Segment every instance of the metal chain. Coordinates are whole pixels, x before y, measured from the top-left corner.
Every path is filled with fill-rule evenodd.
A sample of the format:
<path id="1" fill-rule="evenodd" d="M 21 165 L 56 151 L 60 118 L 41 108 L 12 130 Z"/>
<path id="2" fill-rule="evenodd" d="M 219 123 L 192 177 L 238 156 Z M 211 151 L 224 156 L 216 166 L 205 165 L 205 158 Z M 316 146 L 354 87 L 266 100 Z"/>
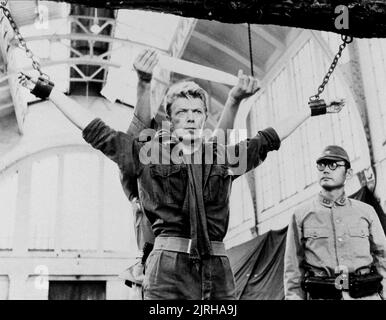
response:
<path id="1" fill-rule="evenodd" d="M 347 45 L 353 41 L 353 38 L 350 36 L 343 35 L 341 36 L 343 43 L 339 45 L 339 49 L 332 62 L 329 68 L 327 73 L 324 77 L 322 83 L 318 88 L 318 93 L 310 97 L 310 101 L 317 100 L 319 99 L 321 94 L 324 90 L 332 74 L 333 73 L 338 62 L 341 57 L 343 51 Z"/>
<path id="2" fill-rule="evenodd" d="M 0 7 L 3 11 L 4 15 L 8 20 L 15 34 L 15 38 L 19 41 L 19 46 L 25 51 L 28 58 L 32 60 L 32 67 L 39 72 L 40 76 L 49 79 L 48 75 L 42 72 L 41 67 L 41 66 L 38 60 L 31 50 L 29 49 L 25 40 L 21 34 L 18 27 L 15 22 L 11 14 L 9 9 L 6 6 L 8 0 L 2 0 L 0 4 Z"/>

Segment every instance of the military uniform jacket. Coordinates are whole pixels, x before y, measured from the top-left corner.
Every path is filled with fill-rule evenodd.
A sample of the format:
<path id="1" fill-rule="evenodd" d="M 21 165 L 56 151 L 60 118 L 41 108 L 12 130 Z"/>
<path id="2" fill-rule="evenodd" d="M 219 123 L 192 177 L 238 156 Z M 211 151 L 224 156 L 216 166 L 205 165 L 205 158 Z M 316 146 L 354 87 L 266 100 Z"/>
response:
<path id="1" fill-rule="evenodd" d="M 384 278 L 382 283 L 384 292 L 386 288 L 386 238 L 378 217 L 373 207 L 357 200 L 346 198 L 345 194 L 334 202 L 319 194 L 311 201 L 302 206 L 295 211 L 290 221 L 288 228 L 284 266 L 284 286 L 286 299 L 305 299 L 305 294 L 301 288 L 301 282 L 305 272 L 305 266 L 313 266 L 318 269 L 322 269 L 332 276 L 338 266 L 347 268 L 349 272 L 353 272 L 362 267 L 368 266 L 374 263 L 378 271 Z"/>

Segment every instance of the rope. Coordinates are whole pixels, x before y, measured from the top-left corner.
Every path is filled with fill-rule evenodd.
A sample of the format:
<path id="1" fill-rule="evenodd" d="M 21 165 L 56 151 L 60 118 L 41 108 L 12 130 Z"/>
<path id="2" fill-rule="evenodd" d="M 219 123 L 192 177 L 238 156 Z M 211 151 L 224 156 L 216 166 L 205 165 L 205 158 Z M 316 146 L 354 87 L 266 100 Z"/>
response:
<path id="1" fill-rule="evenodd" d="M 252 45 L 251 32 L 251 27 L 249 23 L 248 24 L 248 35 L 249 47 L 250 63 L 251 75 L 254 76 L 254 72 L 253 53 Z"/>

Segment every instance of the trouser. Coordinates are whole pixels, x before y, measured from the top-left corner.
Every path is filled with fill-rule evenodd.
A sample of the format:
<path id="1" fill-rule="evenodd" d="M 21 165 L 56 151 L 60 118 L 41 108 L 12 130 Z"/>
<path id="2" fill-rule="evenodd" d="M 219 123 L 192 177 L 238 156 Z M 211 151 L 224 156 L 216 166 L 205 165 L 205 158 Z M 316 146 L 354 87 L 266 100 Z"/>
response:
<path id="1" fill-rule="evenodd" d="M 204 258 L 195 264 L 189 257 L 188 248 L 184 244 L 188 239 L 168 237 L 169 238 L 156 238 L 154 249 L 146 261 L 145 272 L 145 278 L 143 283 L 144 297 L 145 300 L 235 300 L 235 282 L 228 258 L 222 245 L 222 251 L 218 242 L 212 242 L 212 247 L 218 247 L 214 251 L 214 255 Z M 159 245 L 162 240 L 163 245 Z"/>

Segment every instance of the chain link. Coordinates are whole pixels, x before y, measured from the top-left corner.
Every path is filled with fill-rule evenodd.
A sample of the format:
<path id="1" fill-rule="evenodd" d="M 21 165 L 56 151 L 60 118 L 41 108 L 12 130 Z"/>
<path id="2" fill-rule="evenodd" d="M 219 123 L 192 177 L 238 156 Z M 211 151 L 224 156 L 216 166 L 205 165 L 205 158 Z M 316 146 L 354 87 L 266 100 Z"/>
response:
<path id="1" fill-rule="evenodd" d="M 0 7 L 3 11 L 4 15 L 8 20 L 15 34 L 15 37 L 19 43 L 19 45 L 25 52 L 28 58 L 32 60 L 32 66 L 35 70 L 39 72 L 40 76 L 49 79 L 48 75 L 42 72 L 40 63 L 39 63 L 38 59 L 28 47 L 26 42 L 22 35 L 21 34 L 18 27 L 15 22 L 11 14 L 9 9 L 6 7 L 8 0 L 1 0 L 0 5 Z"/>
<path id="2" fill-rule="evenodd" d="M 333 73 L 338 62 L 341 57 L 343 51 L 347 45 L 353 41 L 353 38 L 350 36 L 343 35 L 341 36 L 343 43 L 339 45 L 339 49 L 332 62 L 328 70 L 328 71 L 324 77 L 322 83 L 318 88 L 318 93 L 310 97 L 310 101 L 314 101 L 319 99 L 321 94 L 324 90 L 332 74 Z"/>

